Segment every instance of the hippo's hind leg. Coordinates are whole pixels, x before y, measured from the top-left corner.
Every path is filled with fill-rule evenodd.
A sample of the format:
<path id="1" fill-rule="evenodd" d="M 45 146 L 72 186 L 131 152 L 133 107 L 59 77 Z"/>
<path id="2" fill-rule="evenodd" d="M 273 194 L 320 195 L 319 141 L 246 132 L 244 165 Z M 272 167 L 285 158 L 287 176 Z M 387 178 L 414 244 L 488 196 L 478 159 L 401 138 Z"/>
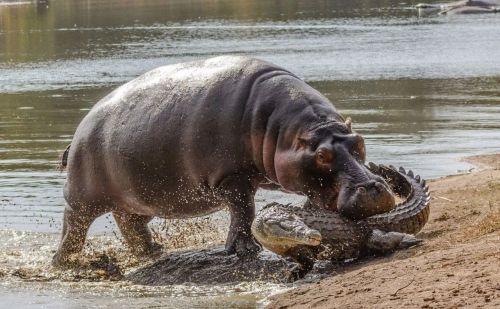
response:
<path id="1" fill-rule="evenodd" d="M 262 249 L 256 242 L 251 232 L 251 225 L 255 215 L 254 197 L 256 189 L 248 178 L 248 176 L 244 177 L 238 175 L 234 175 L 223 180 L 219 187 L 225 199 L 229 206 L 230 216 L 230 227 L 225 246 L 227 254 L 231 254 L 236 253 L 239 257 L 243 256 L 254 255 Z"/>
<path id="2" fill-rule="evenodd" d="M 137 256 L 152 256 L 161 253 L 161 246 L 153 241 L 151 232 L 148 227 L 148 223 L 153 217 L 114 211 L 113 214 L 118 226 L 127 245 L 133 254 Z"/>
<path id="3" fill-rule="evenodd" d="M 61 266 L 67 263 L 70 256 L 77 253 L 81 252 L 83 248 L 88 230 L 92 222 L 102 213 L 96 214 L 91 212 L 74 210 L 71 206 L 66 206 L 64 212 L 62 238 L 59 247 L 52 260 L 52 266 Z"/>

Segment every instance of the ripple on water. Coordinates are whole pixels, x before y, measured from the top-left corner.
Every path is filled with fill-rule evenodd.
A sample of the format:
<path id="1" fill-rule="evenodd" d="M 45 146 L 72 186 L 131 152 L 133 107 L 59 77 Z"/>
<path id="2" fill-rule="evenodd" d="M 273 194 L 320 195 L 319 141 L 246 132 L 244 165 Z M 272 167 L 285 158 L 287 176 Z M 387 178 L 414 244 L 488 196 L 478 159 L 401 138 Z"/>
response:
<path id="1" fill-rule="evenodd" d="M 0 230 L 0 278 L 0 298 L 4 301 L 9 299 L 9 303 L 25 306 L 33 303 L 48 304 L 52 307 L 68 305 L 77 303 L 80 308 L 92 305 L 99 296 L 99 306 L 105 307 L 129 304 L 133 306 L 149 306 L 161 303 L 162 307 L 178 307 L 182 304 L 193 306 L 208 306 L 243 307 L 254 306 L 259 299 L 278 289 L 284 288 L 284 285 L 265 282 L 244 282 L 232 284 L 215 284 L 211 285 L 189 284 L 182 284 L 162 286 L 146 286 L 107 277 L 102 270 L 89 268 L 89 264 L 101 254 L 112 257 L 125 274 L 144 265 L 144 261 L 139 261 L 129 255 L 118 238 L 113 236 L 96 236 L 90 238 L 77 267 L 67 270 L 55 270 L 50 267 L 50 259 L 59 240 L 55 234 Z M 185 238 L 182 244 L 178 240 L 174 243 L 164 240 L 165 247 L 172 251 L 175 247 L 205 246 L 221 242 L 221 235 L 212 223 L 200 222 L 193 228 L 193 224 L 187 222 L 174 224 L 179 234 L 184 228 L 196 233 L 203 228 L 205 240 Z"/>

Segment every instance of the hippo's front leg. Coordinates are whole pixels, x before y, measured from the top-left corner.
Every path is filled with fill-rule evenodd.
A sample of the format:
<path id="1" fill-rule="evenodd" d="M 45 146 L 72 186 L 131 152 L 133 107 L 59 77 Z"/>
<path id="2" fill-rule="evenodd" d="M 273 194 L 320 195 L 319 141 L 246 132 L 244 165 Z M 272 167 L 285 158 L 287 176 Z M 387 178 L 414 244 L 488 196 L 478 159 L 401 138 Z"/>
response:
<path id="1" fill-rule="evenodd" d="M 218 187 L 228 205 L 230 213 L 230 227 L 225 246 L 227 254 L 236 254 L 241 257 L 254 255 L 261 250 L 260 244 L 258 245 L 253 236 L 251 230 L 251 225 L 255 216 L 255 212 L 254 197 L 256 190 L 248 176 L 233 175 L 224 179 Z"/>

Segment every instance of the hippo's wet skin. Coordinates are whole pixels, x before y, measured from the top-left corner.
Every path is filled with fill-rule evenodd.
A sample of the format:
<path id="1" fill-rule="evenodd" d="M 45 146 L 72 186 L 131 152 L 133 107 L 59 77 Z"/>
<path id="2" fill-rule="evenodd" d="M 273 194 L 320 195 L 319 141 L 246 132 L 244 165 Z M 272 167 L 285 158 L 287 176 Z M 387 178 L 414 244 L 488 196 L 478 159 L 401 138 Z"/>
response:
<path id="1" fill-rule="evenodd" d="M 159 249 L 153 242 L 147 224 L 154 216 L 181 218 L 205 215 L 226 207 L 230 209 L 231 222 L 226 244 L 227 252 L 243 255 L 260 250 L 253 238 L 250 229 L 254 214 L 254 193 L 263 183 L 308 196 L 312 207 L 338 209 L 348 216 L 365 217 L 386 211 L 395 205 L 387 183 L 364 167 L 365 149 L 363 138 L 351 131 L 350 120 L 344 119 L 324 96 L 291 73 L 282 68 L 260 60 L 243 57 L 224 56 L 201 61 L 166 66 L 153 70 L 118 88 L 97 103 L 79 125 L 62 163 L 67 163 L 67 181 L 63 190 L 67 205 L 64 212 L 63 237 L 59 248 L 53 259 L 54 265 L 64 263 L 70 255 L 81 251 L 88 228 L 95 219 L 107 212 L 112 212 L 125 240 L 134 253 L 141 255 L 153 253 Z"/>

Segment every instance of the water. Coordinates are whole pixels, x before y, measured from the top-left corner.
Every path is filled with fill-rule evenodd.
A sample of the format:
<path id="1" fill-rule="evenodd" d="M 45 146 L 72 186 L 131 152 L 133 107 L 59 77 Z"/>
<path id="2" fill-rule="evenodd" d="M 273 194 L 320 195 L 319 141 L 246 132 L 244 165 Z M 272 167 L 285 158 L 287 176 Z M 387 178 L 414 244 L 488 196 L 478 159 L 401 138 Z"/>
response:
<path id="1" fill-rule="evenodd" d="M 466 155 L 500 152 L 500 16 L 496 14 L 469 16 L 419 16 L 410 7 L 420 1 L 243 1 L 85 1 L 67 0 L 40 4 L 0 1 L 0 229 L 38 232 L 25 236 L 24 242 L 34 244 L 40 236 L 51 244 L 38 259 L 37 266 L 46 265 L 57 240 L 64 202 L 62 192 L 65 175 L 56 169 L 60 153 L 70 141 L 75 128 L 94 103 L 115 87 L 157 66 L 225 54 L 251 55 L 282 65 L 304 79 L 327 96 L 343 115 L 353 117 L 355 129 L 365 136 L 369 160 L 412 168 L 424 177 L 433 178 L 468 171 L 474 167 L 458 160 Z M 14 280 L 6 287 L 0 286 L 0 298 L 14 304 L 27 305 L 24 301 L 62 307 L 72 304 L 70 299 L 78 296 L 83 305 L 94 300 L 79 287 L 74 291 L 62 285 L 67 297 L 55 297 L 42 283 L 35 299 L 26 298 L 26 286 Z M 92 233 L 113 236 L 111 218 L 102 218 L 93 226 Z M 171 299 L 170 291 L 162 291 L 131 303 L 137 307 L 148 306 L 160 298 Z M 272 200 L 291 201 L 296 197 L 261 191 L 257 200 L 259 206 Z M 256 300 L 270 291 L 258 292 L 252 287 L 244 290 L 253 295 L 237 305 L 254 306 Z M 231 293 L 220 292 L 217 300 L 229 302 Z M 193 307 L 197 301 L 192 295 L 181 293 Z M 21 246 L 18 250 L 28 258 L 30 250 Z M 122 295 L 140 295 L 121 290 L 111 290 Z M 121 306 L 117 303 L 104 303 L 107 307 Z M 5 249 L 6 255 L 14 249 Z"/>

